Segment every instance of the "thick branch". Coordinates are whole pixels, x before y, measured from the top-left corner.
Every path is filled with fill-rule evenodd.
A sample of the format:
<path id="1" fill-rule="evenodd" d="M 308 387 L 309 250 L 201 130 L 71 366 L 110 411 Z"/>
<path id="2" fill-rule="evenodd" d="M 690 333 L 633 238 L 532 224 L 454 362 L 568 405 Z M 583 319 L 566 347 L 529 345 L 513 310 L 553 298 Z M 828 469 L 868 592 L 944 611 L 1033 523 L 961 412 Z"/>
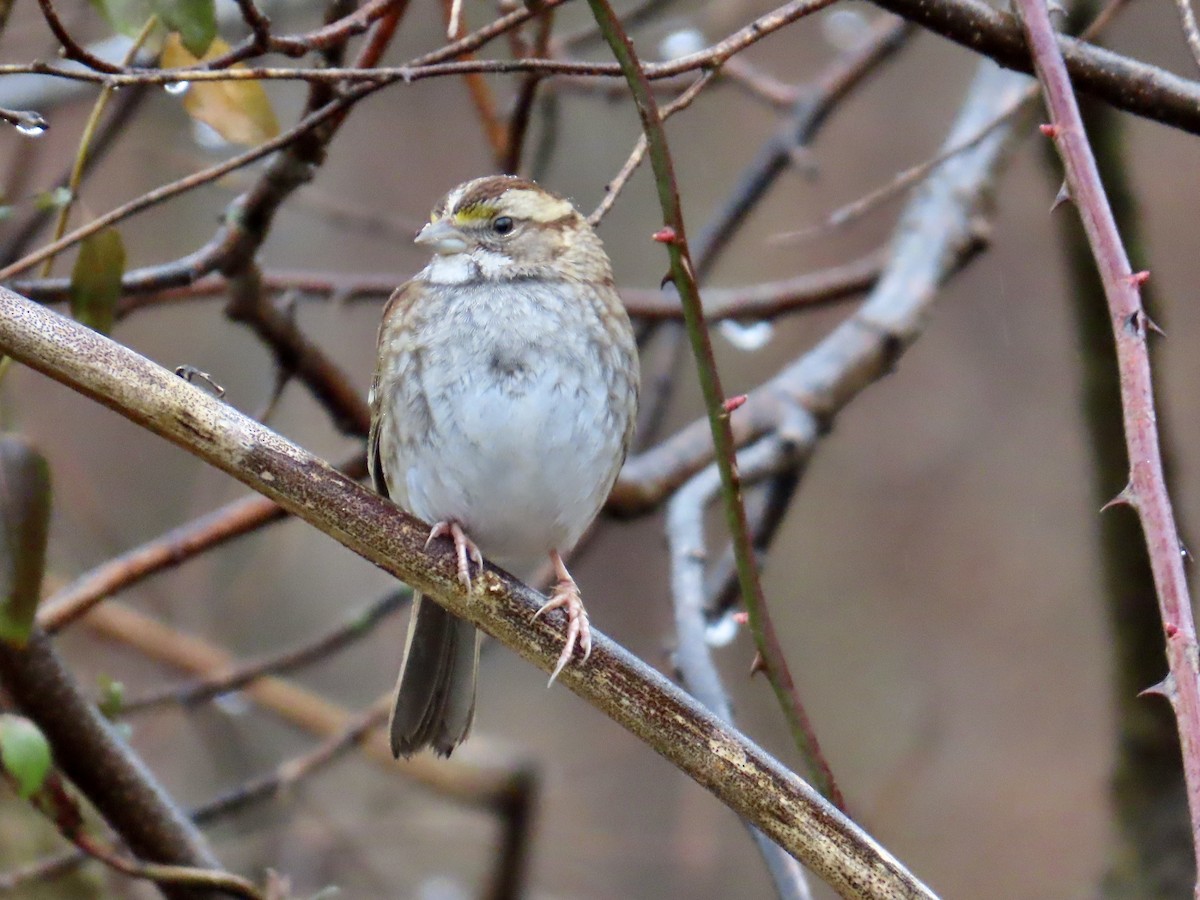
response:
<path id="1" fill-rule="evenodd" d="M 423 547 L 429 528 L 292 443 L 128 349 L 7 290 L 0 290 L 0 351 L 93 398 L 236 477 L 364 557 L 474 623 L 548 673 L 562 646 L 558 621 L 530 620 L 543 598 L 506 574 L 488 566 L 469 597 L 459 585 L 451 553 L 426 554 Z M 862 831 L 825 802 L 810 787 L 734 729 L 724 725 L 691 698 L 600 634 L 588 665 L 567 667 L 561 682 L 650 745 L 848 897 L 932 897 L 932 893 Z"/>
<path id="2" fill-rule="evenodd" d="M 51 646 L 50 638 L 36 628 L 26 647 L 18 649 L 0 641 L 0 679 L 24 712 L 37 723 L 51 743 L 56 762 L 139 857 L 150 862 L 217 869 L 221 868 L 201 834 L 174 803 L 96 708 L 88 701 Z M 183 888 L 162 888 L 170 897 L 193 898 L 210 895 Z"/>

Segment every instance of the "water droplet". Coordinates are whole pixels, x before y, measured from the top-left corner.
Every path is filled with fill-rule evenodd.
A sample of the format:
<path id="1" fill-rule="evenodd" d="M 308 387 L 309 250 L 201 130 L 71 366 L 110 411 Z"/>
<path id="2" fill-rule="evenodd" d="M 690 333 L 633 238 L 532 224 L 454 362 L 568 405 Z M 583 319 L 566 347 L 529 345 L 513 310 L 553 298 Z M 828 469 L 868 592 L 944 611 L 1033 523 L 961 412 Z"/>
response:
<path id="1" fill-rule="evenodd" d="M 34 138 L 39 137 L 47 131 L 48 127 L 48 123 L 37 113 L 22 113 L 20 118 L 15 124 L 16 131 L 24 136 Z"/>
<path id="2" fill-rule="evenodd" d="M 722 647 L 728 645 L 736 636 L 740 628 L 735 611 L 731 609 L 718 619 L 708 624 L 705 630 L 705 642 L 712 647 Z"/>
<path id="3" fill-rule="evenodd" d="M 761 349 L 769 343 L 774 334 L 774 326 L 770 321 L 762 320 L 745 322 L 734 320 L 728 320 L 721 323 L 719 327 L 721 333 L 735 348 L 745 351 L 753 351 Z"/>
<path id="4" fill-rule="evenodd" d="M 672 61 L 704 50 L 708 44 L 705 35 L 697 28 L 689 26 L 677 29 L 669 33 L 659 42 L 658 51 L 661 59 L 665 61 Z"/>
<path id="5" fill-rule="evenodd" d="M 164 84 L 164 90 L 169 94 L 175 96 L 180 96 L 187 92 L 191 83 L 184 81 L 178 81 L 176 82 L 168 82 Z"/>
<path id="6" fill-rule="evenodd" d="M 234 691 L 226 694 L 218 695 L 214 700 L 214 705 L 228 715 L 235 717 L 239 717 L 248 713 L 251 705 L 242 691 Z"/>
<path id="7" fill-rule="evenodd" d="M 851 51 L 860 47 L 867 38 L 870 30 L 870 19 L 865 8 L 856 4 L 846 7 L 841 7 L 832 10 L 822 17 L 821 22 L 822 33 L 826 41 L 836 49 L 844 51 Z"/>

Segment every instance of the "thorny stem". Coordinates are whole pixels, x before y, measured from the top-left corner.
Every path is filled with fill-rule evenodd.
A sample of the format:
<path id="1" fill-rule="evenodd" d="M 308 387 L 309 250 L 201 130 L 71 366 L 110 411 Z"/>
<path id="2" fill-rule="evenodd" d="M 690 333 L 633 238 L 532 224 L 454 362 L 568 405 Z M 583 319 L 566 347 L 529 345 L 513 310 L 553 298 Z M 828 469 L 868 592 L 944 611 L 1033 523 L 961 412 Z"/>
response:
<path id="1" fill-rule="evenodd" d="M 1044 0 L 1019 0 L 1021 19 L 1052 121 L 1042 129 L 1054 142 L 1063 161 L 1069 193 L 1078 210 L 1104 286 L 1115 336 L 1126 443 L 1130 463 L 1129 482 L 1114 501 L 1131 505 L 1139 516 L 1145 534 L 1165 635 L 1170 674 L 1157 689 L 1170 701 L 1177 717 L 1195 850 L 1200 869 L 1200 675 L 1196 633 L 1178 533 L 1164 477 L 1154 405 L 1151 373 L 1146 341 L 1153 326 L 1142 306 L 1139 290 L 1141 276 L 1133 273 L 1097 170 L 1078 107 Z"/>
<path id="2" fill-rule="evenodd" d="M 819 791 L 839 807 L 845 805 L 801 703 L 772 623 L 760 582 L 735 459 L 736 449 L 710 339 L 688 248 L 679 194 L 670 153 L 655 97 L 632 44 L 607 0 L 588 0 L 598 25 L 623 71 L 634 98 L 646 138 L 666 228 L 655 237 L 667 246 L 673 282 L 679 295 L 715 447 L 715 461 L 721 477 L 724 511 L 733 544 L 740 588 L 760 657 L 793 738 Z"/>

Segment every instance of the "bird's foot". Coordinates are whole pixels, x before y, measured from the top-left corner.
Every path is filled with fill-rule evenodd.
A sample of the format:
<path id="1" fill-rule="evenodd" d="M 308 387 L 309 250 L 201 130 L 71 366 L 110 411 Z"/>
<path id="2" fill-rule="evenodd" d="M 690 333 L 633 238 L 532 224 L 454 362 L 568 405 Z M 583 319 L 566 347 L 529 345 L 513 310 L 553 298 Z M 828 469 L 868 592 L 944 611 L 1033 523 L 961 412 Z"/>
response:
<path id="1" fill-rule="evenodd" d="M 582 652 L 582 663 L 590 657 L 592 644 L 588 616 L 577 585 L 567 570 L 558 552 L 554 550 L 551 554 L 558 579 L 550 598 L 533 616 L 534 621 L 544 613 L 557 608 L 563 608 L 567 617 L 567 631 L 564 646 L 549 680 L 548 686 L 552 684 L 573 656 L 577 645 Z"/>
<path id="2" fill-rule="evenodd" d="M 453 540 L 457 562 L 457 573 L 460 581 L 469 594 L 471 590 L 470 564 L 472 560 L 480 571 L 483 567 L 483 554 L 456 521 L 440 521 L 433 526 L 425 544 L 426 549 L 436 538 L 447 536 Z"/>

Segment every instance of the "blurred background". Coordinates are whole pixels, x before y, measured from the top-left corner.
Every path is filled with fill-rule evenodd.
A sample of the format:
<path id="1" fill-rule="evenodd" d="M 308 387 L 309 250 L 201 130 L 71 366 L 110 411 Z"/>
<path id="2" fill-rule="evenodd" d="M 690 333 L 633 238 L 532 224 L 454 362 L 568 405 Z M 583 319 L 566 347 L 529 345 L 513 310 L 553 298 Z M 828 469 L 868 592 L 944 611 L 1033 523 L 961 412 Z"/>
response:
<path id="1" fill-rule="evenodd" d="M 1052 204 L 1060 177 L 1033 126 L 1028 130 L 997 187 L 990 247 L 944 288 L 926 332 L 889 376 L 852 402 L 819 447 L 765 567 L 765 590 L 803 699 L 854 816 L 942 897 L 1094 897 L 1113 859 L 1114 662 L 1101 585 L 1098 506 L 1081 404 L 1082 357 Z M 474 736 L 454 757 L 464 763 L 528 760 L 540 775 L 526 894 L 538 898 L 713 898 L 770 896 L 771 885 L 748 837 L 731 812 L 611 721 L 498 645 L 485 649 Z M 287 875 L 300 896 L 336 883 L 347 897 L 467 898 L 486 882 L 499 837 L 495 817 L 415 785 L 388 767 L 354 754 L 285 794 L 208 829 L 225 865 L 256 878 L 269 866 Z M 410 236 L 445 189 L 495 167 L 462 81 L 446 78 L 390 86 L 355 108 L 313 181 L 284 206 L 259 257 L 265 268 L 408 277 L 425 263 Z M 803 162 L 778 181 L 708 280 L 711 287 L 752 284 L 854 259 L 886 241 L 902 201 L 888 203 L 848 229 L 805 241 L 779 241 L 937 152 L 978 62 L 968 51 L 921 33 L 836 110 Z M 246 493 L 231 479 L 48 379 L 16 367 L 3 382 L 3 426 L 30 435 L 49 458 L 56 488 L 49 568 L 52 589 L 105 560 Z M 392 579 L 309 527 L 289 520 L 156 577 L 121 596 L 121 602 L 245 659 L 306 640 L 394 587 Z M 1173 497 L 1185 530 L 1200 520 L 1194 447 L 1200 439 L 1197 211 L 1200 195 L 1200 141 L 1181 132 L 1124 115 L 1120 121 L 1166 339 L 1158 344 L 1157 385 L 1176 453 Z M 312 747 L 315 739 L 236 696 L 192 709 L 166 708 L 130 719 L 132 744 L 184 805 L 198 804 Z M 663 521 L 653 514 L 631 522 L 605 521 L 574 567 L 595 626 L 668 675 L 673 628 Z M 113 336 L 168 368 L 188 364 L 213 375 L 241 411 L 262 409 L 275 377 L 272 357 L 248 331 L 225 320 L 219 298 L 158 306 L 122 320 Z M 669 123 L 689 227 L 699 229 L 778 122 L 774 113 L 722 84 Z M 234 152 L 199 138 L 178 97 L 156 88 L 84 187 L 83 220 Z M 639 135 L 631 103 L 563 89 L 553 154 L 540 180 L 590 211 Z M 121 226 L 131 268 L 174 259 L 205 243 L 229 201 L 252 182 L 254 168 L 139 215 Z M 882 13 L 844 1 L 757 44 L 743 56 L 782 82 L 803 85 Z M 289 677 L 348 709 L 360 710 L 393 685 L 406 621 L 398 614 L 351 648 Z M 600 227 L 622 287 L 657 287 L 666 257 L 648 237 L 662 223 L 650 177 L 640 170 Z M 718 359 L 728 394 L 752 389 L 829 332 L 854 307 L 842 305 L 780 318 L 766 346 L 748 352 L 718 338 Z M 84 685 L 117 678 L 133 697 L 186 676 L 96 632 L 83 620 L 58 643 Z M 300 302 L 296 320 L 367 392 L 379 304 Z M 31 167 L 17 209 L 70 164 L 94 90 L 43 110 L 52 128 L 37 141 L 0 131 L 0 158 Z M 741 729 L 791 767 L 800 764 L 765 681 L 747 677 L 754 647 L 745 633 L 717 653 Z M 1107 46 L 1190 77 L 1195 73 L 1171 5 L 1138 0 L 1105 33 Z M 635 34 L 645 57 L 662 56 L 664 38 L 697 31 L 707 45 L 772 8 L 769 2 L 676 0 Z M 270 423 L 281 433 L 335 462 L 355 451 L 298 383 L 290 385 Z M 0 854 L 7 869 L 65 845 L 5 791 L 0 794 Z M 0 45 L 4 62 L 53 57 L 55 46 L 32 3 L 17 8 Z M 445 42 L 440 9 L 414 2 L 385 61 L 396 64 Z M 145 888 L 92 869 L 83 878 L 22 887 L 22 897 L 143 896 Z M 661 430 L 667 436 L 703 412 L 687 360 Z M 285 128 L 302 108 L 304 85 L 272 82 L 266 89 Z M 313 28 L 320 10 L 301 2 L 272 13 L 286 31 Z M 103 36 L 106 26 L 84 3 L 62 4 L 77 34 Z M 587 23 L 587 7 L 569 3 L 556 20 L 563 34 Z M 472 28 L 491 20 L 493 7 L 469 0 L 463 12 Z M 492 79 L 503 97 L 513 82 Z"/>

